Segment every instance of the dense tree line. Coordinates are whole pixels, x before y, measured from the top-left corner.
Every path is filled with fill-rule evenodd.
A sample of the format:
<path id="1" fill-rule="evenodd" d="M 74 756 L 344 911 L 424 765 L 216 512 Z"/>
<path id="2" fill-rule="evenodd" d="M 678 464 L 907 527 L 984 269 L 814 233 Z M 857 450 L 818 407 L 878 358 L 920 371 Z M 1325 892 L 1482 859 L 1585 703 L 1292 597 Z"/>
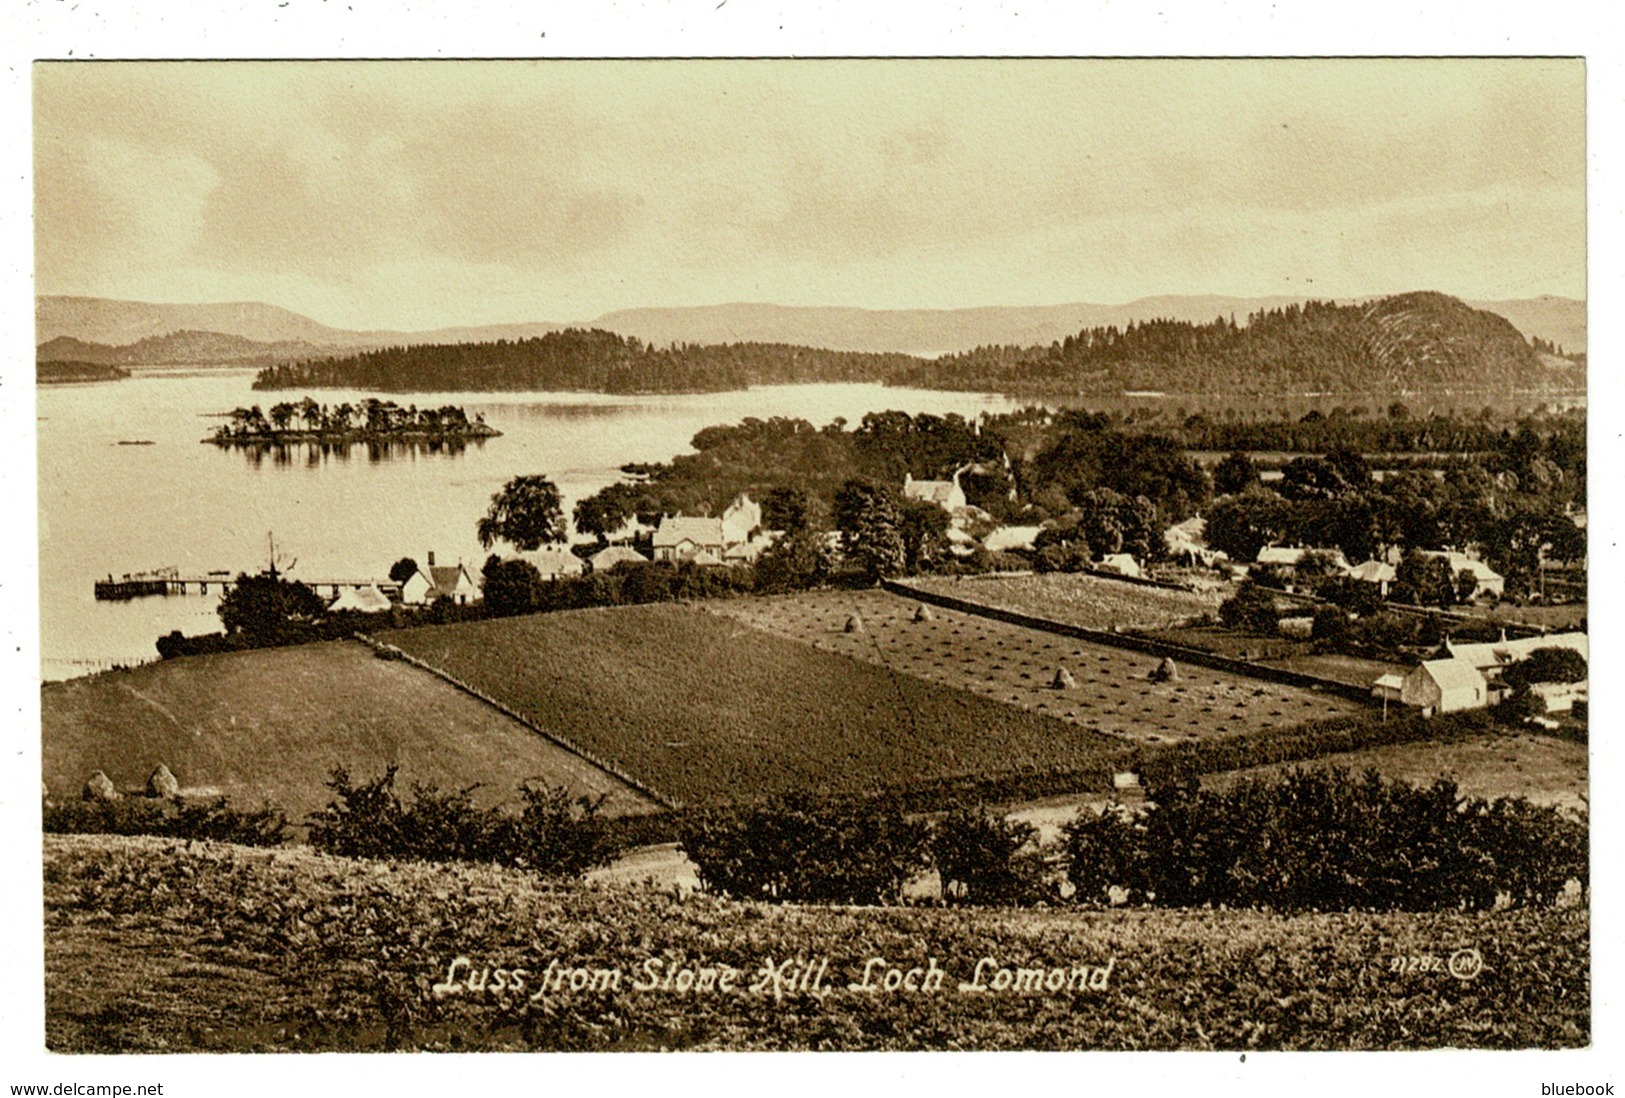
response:
<path id="1" fill-rule="evenodd" d="M 914 366 L 899 379 L 903 384 L 960 389 L 996 389 L 1065 394 L 1135 391 L 1284 393 L 1318 391 L 1351 392 L 1495 388 L 1584 384 L 1578 370 L 1560 377 L 1541 364 L 1534 350 L 1507 320 L 1438 293 L 1411 293 L 1356 306 L 1313 301 L 1250 314 L 1243 325 L 1222 316 L 1206 324 L 1160 319 L 1083 330 L 1046 348 L 984 347 Z"/>
<path id="2" fill-rule="evenodd" d="M 928 360 L 903 354 L 844 352 L 782 344 L 750 343 L 656 347 L 603 330 L 570 329 L 515 341 L 395 347 L 266 367 L 257 378 L 255 388 L 342 387 L 394 391 L 582 390 L 614 393 L 726 391 L 755 385 L 821 382 L 876 382 L 932 388 L 1065 394 L 1158 391 L 1197 393 L 1391 392 L 1584 387 L 1583 365 L 1543 365 L 1534 347 L 1505 319 L 1438 293 L 1409 293 L 1357 306 L 1313 301 L 1250 314 L 1240 325 L 1232 315 L 1205 324 L 1161 319 L 1085 329 L 1045 347 L 991 346 Z"/>
<path id="3" fill-rule="evenodd" d="M 743 389 L 753 385 L 888 381 L 919 360 L 906 355 L 845 352 L 781 344 L 749 343 L 710 345 L 678 344 L 661 349 L 603 330 L 568 329 L 527 339 L 477 343 L 398 346 L 336 357 L 271 366 L 261 371 L 254 382 L 255 389 L 357 388 L 381 391 L 588 391 L 612 393 L 715 392 Z"/>

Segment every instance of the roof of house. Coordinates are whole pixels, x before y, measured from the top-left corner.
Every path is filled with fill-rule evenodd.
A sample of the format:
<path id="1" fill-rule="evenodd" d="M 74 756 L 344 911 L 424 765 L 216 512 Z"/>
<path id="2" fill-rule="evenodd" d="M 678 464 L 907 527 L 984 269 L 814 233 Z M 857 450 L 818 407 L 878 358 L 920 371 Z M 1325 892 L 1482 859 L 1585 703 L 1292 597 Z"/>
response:
<path id="1" fill-rule="evenodd" d="M 909 476 L 905 476 L 904 489 L 905 498 L 922 500 L 945 506 L 949 503 L 952 494 L 958 486 L 957 479 L 949 480 L 917 480 Z"/>
<path id="2" fill-rule="evenodd" d="M 363 587 L 346 589 L 329 606 L 329 610 L 355 610 L 363 612 L 378 612 L 390 609 L 391 605 L 390 600 L 374 584 Z"/>
<path id="3" fill-rule="evenodd" d="M 720 557 L 712 550 L 708 548 L 701 548 L 695 552 L 690 559 L 691 563 L 698 565 L 719 565 L 723 563 Z"/>
<path id="4" fill-rule="evenodd" d="M 1136 573 L 1140 572 L 1140 566 L 1134 557 L 1127 553 L 1117 553 L 1104 555 L 1099 563 L 1103 567 Z"/>
<path id="5" fill-rule="evenodd" d="M 629 562 L 646 563 L 648 559 L 641 554 L 627 546 L 609 546 L 595 554 L 589 559 L 595 571 L 607 570 L 620 563 Z"/>
<path id="6" fill-rule="evenodd" d="M 1458 658 L 1426 661 L 1419 666 L 1439 685 L 1442 692 L 1466 689 L 1482 690 L 1486 684 L 1483 676 L 1477 667 L 1467 660 Z"/>
<path id="7" fill-rule="evenodd" d="M 1031 549 L 1036 538 L 1044 527 L 1036 525 L 1023 525 L 1019 526 L 1001 526 L 990 532 L 983 540 L 984 546 L 990 551 L 1005 551 L 1013 549 Z"/>
<path id="8" fill-rule="evenodd" d="M 1445 647 L 1452 656 L 1469 662 L 1479 669 L 1501 666 L 1524 659 L 1535 650 L 1548 647 L 1562 647 L 1576 652 L 1589 661 L 1588 635 L 1584 633 L 1573 632 L 1483 643 L 1459 643 L 1447 641 Z"/>
<path id="9" fill-rule="evenodd" d="M 1373 683 L 1373 688 L 1380 688 L 1397 690 L 1402 687 L 1404 677 L 1397 673 L 1389 673 L 1379 676 Z"/>
<path id="10" fill-rule="evenodd" d="M 1365 561 L 1351 569 L 1349 573 L 1351 578 L 1366 582 L 1376 583 L 1393 581 L 1396 577 L 1396 570 L 1394 566 L 1383 561 L 1373 559 Z"/>
<path id="11" fill-rule="evenodd" d="M 1504 578 L 1485 562 L 1469 557 L 1465 554 L 1457 551 L 1443 551 L 1423 550 L 1423 556 L 1447 561 L 1453 573 L 1466 571 L 1480 581 L 1504 579 Z"/>
<path id="12" fill-rule="evenodd" d="M 431 590 L 444 594 L 450 594 L 465 580 L 472 587 L 472 580 L 463 564 L 459 564 L 445 566 L 431 565 L 426 568 L 427 577 L 431 582 Z"/>
<path id="13" fill-rule="evenodd" d="M 532 564 L 542 575 L 578 574 L 585 570 L 581 558 L 564 546 L 549 545 L 521 554 L 520 558 Z"/>
<path id="14" fill-rule="evenodd" d="M 666 515 L 662 517 L 660 524 L 653 536 L 653 544 L 656 548 L 675 547 L 686 539 L 699 546 L 711 546 L 720 547 L 726 544 L 722 520 L 718 518 L 697 516 L 691 517 Z"/>
<path id="15" fill-rule="evenodd" d="M 1343 563 L 1345 559 L 1341 550 L 1310 547 L 1281 547 L 1271 546 L 1260 549 L 1256 558 L 1258 564 L 1297 565 L 1305 554 L 1313 552 L 1328 555 L 1335 563 Z"/>
<path id="16" fill-rule="evenodd" d="M 742 493 L 732 501 L 722 516 L 722 525 L 730 541 L 744 541 L 762 522 L 762 513 L 760 504 L 753 501 L 747 493 Z"/>

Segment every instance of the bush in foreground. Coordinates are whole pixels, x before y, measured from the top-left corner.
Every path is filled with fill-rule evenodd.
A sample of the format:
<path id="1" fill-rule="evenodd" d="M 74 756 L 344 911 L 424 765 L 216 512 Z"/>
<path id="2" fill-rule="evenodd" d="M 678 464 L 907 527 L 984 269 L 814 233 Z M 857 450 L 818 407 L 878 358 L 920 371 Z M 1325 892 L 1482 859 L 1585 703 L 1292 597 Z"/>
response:
<path id="1" fill-rule="evenodd" d="M 1589 882 L 1586 828 L 1582 822 L 1520 798 L 1461 798 L 1454 783 L 1442 778 L 1425 787 L 1383 780 L 1374 770 L 1357 777 L 1335 769 L 1294 770 L 1277 779 L 1243 781 L 1227 792 L 1203 791 L 1193 778 L 1172 778 L 1148 788 L 1149 807 L 1136 817 L 1117 810 L 1083 811 L 1065 830 L 1069 875 L 1082 899 L 1098 900 L 1119 889 L 1131 900 L 1165 907 L 1226 906 L 1286 911 L 1387 910 L 1415 911 L 1488 910 L 1500 905 L 1537 906 L 1553 904 L 1571 880 Z"/>
<path id="2" fill-rule="evenodd" d="M 824 801 L 794 793 L 753 809 L 705 812 L 686 820 L 680 831 L 680 848 L 697 865 L 702 883 L 710 891 L 737 898 L 844 904 L 887 904 L 899 901 L 905 884 L 929 866 L 929 834 L 925 825 L 908 820 L 896 805 L 881 801 Z"/>

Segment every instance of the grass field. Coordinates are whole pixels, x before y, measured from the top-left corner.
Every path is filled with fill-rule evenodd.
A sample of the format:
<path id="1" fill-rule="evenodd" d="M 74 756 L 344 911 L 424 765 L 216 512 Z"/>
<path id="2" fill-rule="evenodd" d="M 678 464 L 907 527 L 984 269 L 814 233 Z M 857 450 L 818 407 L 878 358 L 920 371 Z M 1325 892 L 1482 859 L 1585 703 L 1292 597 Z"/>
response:
<path id="1" fill-rule="evenodd" d="M 1393 673 L 1404 674 L 1409 668 L 1404 664 L 1333 653 L 1313 652 L 1313 643 L 1281 637 L 1265 637 L 1233 631 L 1222 626 L 1210 625 L 1144 631 L 1148 637 L 1200 649 L 1230 658 L 1255 660 L 1265 666 L 1280 668 L 1361 687 L 1369 687 L 1381 675 Z"/>
<path id="2" fill-rule="evenodd" d="M 1391 745 L 1364 751 L 1333 754 L 1318 758 L 1311 764 L 1280 764 L 1206 776 L 1202 784 L 1222 789 L 1243 778 L 1264 776 L 1296 767 L 1343 766 L 1357 773 L 1374 767 L 1386 778 L 1427 785 L 1442 775 L 1456 781 L 1462 794 L 1490 799 L 1506 796 L 1523 796 L 1539 803 L 1574 809 L 1588 808 L 1588 751 L 1584 745 L 1549 737 L 1517 733 L 1507 733 L 1452 742 Z"/>
<path id="3" fill-rule="evenodd" d="M 356 776 L 371 776 L 392 761 L 401 764 L 401 782 L 422 781 L 449 788 L 486 783 L 478 796 L 484 803 L 509 798 L 522 779 L 539 777 L 583 793 L 609 795 L 605 812 L 647 812 L 653 804 L 623 783 L 431 675 L 400 662 L 379 660 L 360 643 L 337 642 L 179 659 L 42 687 L 43 777 L 54 798 L 77 799 L 86 777 L 100 768 L 121 788 L 141 787 L 157 764 L 165 763 L 185 786 L 214 786 L 244 808 L 269 800 L 298 820 L 327 803 L 331 794 L 323 784 L 333 766 L 344 765 Z"/>
<path id="4" fill-rule="evenodd" d="M 497 699 L 536 724 L 554 730 L 667 796 L 688 804 L 717 803 L 797 790 L 866 792 L 940 778 L 993 775 L 1032 767 L 1103 768 L 1116 743 L 1083 727 L 1018 707 L 1002 706 L 976 694 L 812 648 L 698 608 L 666 604 L 555 613 L 391 632 L 381 638 Z"/>
<path id="5" fill-rule="evenodd" d="M 920 589 L 1081 627 L 1097 629 L 1165 627 L 1216 612 L 1225 592 L 1219 591 L 1193 592 L 1146 586 L 1081 574 L 1051 573 L 1016 576 L 991 576 L 960 579 L 924 577 L 908 581 Z"/>
<path id="6" fill-rule="evenodd" d="M 1368 712 L 1367 706 L 1336 696 L 1189 665 L 1179 666 L 1179 681 L 1156 683 L 1146 677 L 1161 661 L 1153 656 L 1072 639 L 932 606 L 932 621 L 914 621 L 917 603 L 884 591 L 815 591 L 771 598 L 718 601 L 707 604 L 708 611 L 787 637 L 823 651 L 838 653 L 935 684 L 962 689 L 1005 704 L 1136 742 L 1152 743 L 1194 739 L 1296 725 L 1314 719 Z M 1052 686 L 1057 670 L 1063 666 L 1073 675 L 1077 685 L 1061 691 Z M 846 620 L 855 613 L 865 623 L 863 632 L 845 633 Z"/>
<path id="7" fill-rule="evenodd" d="M 1349 1049 L 1583 1046 L 1591 1039 L 1589 921 L 1585 906 L 1476 914 L 1322 914 L 1289 917 L 1244 911 L 890 909 L 777 907 L 632 887 L 547 884 L 519 870 L 344 860 L 295 849 L 270 851 L 142 838 L 48 836 L 44 848 L 44 982 L 47 1046 L 57 1052 L 768 1049 Z M 985 957 L 990 968 L 1100 971 L 1092 986 L 962 993 Z M 875 957 L 905 969 L 935 961 L 945 974 L 942 990 L 895 995 L 851 990 Z M 761 981 L 766 960 L 813 963 L 823 975 L 814 992 Z M 729 991 L 666 988 L 661 977 L 727 965 L 741 975 Z M 1443 971 L 1446 957 L 1469 947 L 1480 952 L 1482 968 L 1465 981 Z M 575 990 L 543 985 L 549 963 L 589 973 Z M 525 969 L 523 989 L 479 981 L 470 970 Z M 461 955 L 471 962 L 448 980 L 451 962 Z"/>

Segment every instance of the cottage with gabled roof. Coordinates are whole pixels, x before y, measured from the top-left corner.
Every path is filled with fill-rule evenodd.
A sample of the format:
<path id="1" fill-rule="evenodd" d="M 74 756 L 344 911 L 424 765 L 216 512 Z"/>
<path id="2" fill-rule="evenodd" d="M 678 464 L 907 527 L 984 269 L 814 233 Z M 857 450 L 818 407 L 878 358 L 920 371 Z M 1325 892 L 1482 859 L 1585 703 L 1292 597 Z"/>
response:
<path id="1" fill-rule="evenodd" d="M 1468 660 L 1453 658 L 1425 661 L 1407 674 L 1403 680 L 1400 699 L 1403 704 L 1418 707 L 1428 716 L 1474 708 L 1483 708 L 1488 704 L 1489 686 L 1485 676 Z"/>
<path id="2" fill-rule="evenodd" d="M 727 546 L 726 536 L 721 519 L 708 517 L 686 517 L 680 514 L 676 516 L 663 516 L 653 536 L 652 543 L 655 560 L 675 563 L 694 560 L 698 554 L 703 553 L 719 563 Z"/>
<path id="3" fill-rule="evenodd" d="M 402 602 L 409 604 L 427 604 L 445 597 L 458 604 L 466 604 L 479 598 L 479 590 L 466 568 L 461 562 L 447 566 L 436 566 L 432 550 L 427 556 L 427 565 L 420 568 L 402 584 Z"/>

